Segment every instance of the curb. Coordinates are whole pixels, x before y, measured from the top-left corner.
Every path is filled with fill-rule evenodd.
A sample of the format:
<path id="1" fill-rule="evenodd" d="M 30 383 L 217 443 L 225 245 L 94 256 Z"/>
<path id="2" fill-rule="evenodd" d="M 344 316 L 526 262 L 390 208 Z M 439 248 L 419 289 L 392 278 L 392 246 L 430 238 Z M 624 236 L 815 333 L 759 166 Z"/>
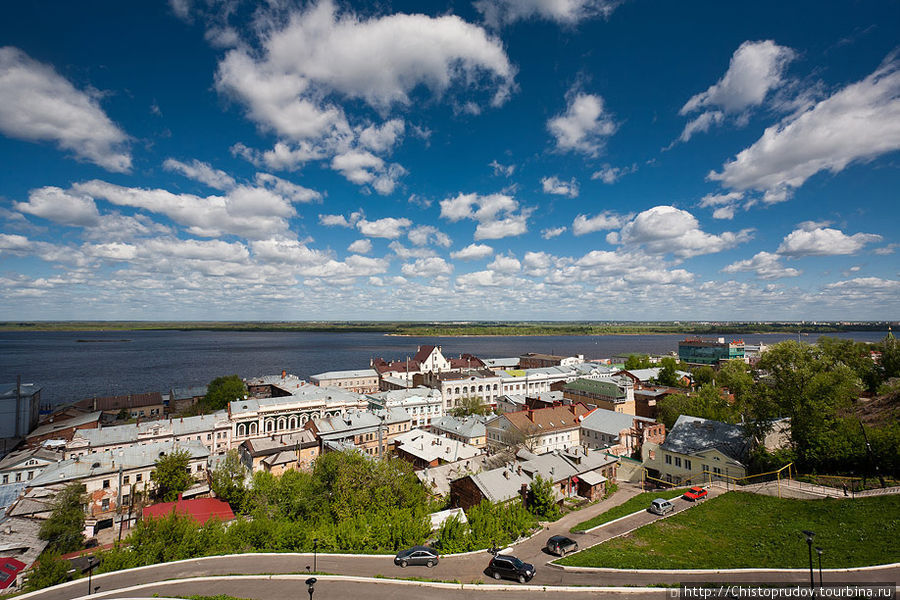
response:
<path id="1" fill-rule="evenodd" d="M 677 575 L 698 575 L 770 573 L 807 574 L 810 570 L 806 568 L 786 569 L 769 568 L 709 569 L 683 569 L 661 570 L 633 569 L 620 569 L 604 567 L 582 567 L 561 565 L 548 563 L 548 565 L 565 571 L 610 574 Z M 864 572 L 900 568 L 900 563 L 890 563 L 888 564 L 871 566 L 848 568 L 822 569 L 822 573 L 845 573 Z"/>

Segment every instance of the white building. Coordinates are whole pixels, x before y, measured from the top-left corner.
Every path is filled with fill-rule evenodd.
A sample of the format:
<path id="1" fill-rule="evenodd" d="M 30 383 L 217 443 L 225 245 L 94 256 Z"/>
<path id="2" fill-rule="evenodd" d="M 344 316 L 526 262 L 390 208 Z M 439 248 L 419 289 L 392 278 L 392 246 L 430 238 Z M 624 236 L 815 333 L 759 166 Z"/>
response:
<path id="1" fill-rule="evenodd" d="M 312 419 L 345 415 L 347 411 L 366 408 L 368 403 L 363 396 L 336 388 L 325 388 L 309 385 L 296 389 L 293 395 L 268 398 L 251 398 L 230 403 L 228 409 L 231 427 L 231 443 L 234 448 L 247 439 L 297 431 L 303 429 L 306 422 Z"/>
<path id="2" fill-rule="evenodd" d="M 359 370 L 353 370 L 331 371 L 310 376 L 310 382 L 318 386 L 336 387 L 349 391 L 361 394 L 365 394 L 378 391 L 379 387 L 379 377 L 375 369 L 363 369 Z"/>
<path id="3" fill-rule="evenodd" d="M 133 424 L 77 430 L 71 441 L 67 442 L 65 450 L 66 458 L 111 450 L 118 450 L 135 446 L 143 446 L 154 443 L 184 443 L 190 441 L 201 442 L 209 451 L 210 455 L 224 455 L 231 446 L 232 425 L 225 410 L 211 414 L 199 416 L 140 422 Z"/>
<path id="4" fill-rule="evenodd" d="M 430 428 L 432 421 L 436 421 L 444 415 L 443 404 L 443 398 L 438 390 L 426 387 L 415 387 L 417 388 L 391 390 L 367 395 L 370 407 L 374 409 L 381 409 L 402 408 L 412 417 L 412 428 Z"/>

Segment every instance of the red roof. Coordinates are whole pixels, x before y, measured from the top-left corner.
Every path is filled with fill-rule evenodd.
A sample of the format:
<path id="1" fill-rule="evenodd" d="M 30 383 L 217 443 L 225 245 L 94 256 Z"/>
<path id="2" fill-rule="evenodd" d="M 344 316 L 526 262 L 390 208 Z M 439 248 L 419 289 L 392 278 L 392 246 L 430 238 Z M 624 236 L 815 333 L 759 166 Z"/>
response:
<path id="1" fill-rule="evenodd" d="M 224 522 L 234 520 L 234 514 L 228 503 L 217 499 L 207 498 L 181 500 L 175 502 L 159 503 L 143 508 L 143 518 L 150 518 L 165 517 L 175 512 L 182 516 L 189 516 L 200 524 L 204 524 L 208 519 L 216 518 Z"/>
<path id="2" fill-rule="evenodd" d="M 426 360 L 431 354 L 435 348 L 435 345 L 423 345 L 418 348 L 416 355 L 412 359 L 417 362 L 422 362 Z"/>
<path id="3" fill-rule="evenodd" d="M 17 574 L 26 568 L 26 564 L 14 558 L 0 558 L 0 589 L 5 589 L 16 581 Z"/>

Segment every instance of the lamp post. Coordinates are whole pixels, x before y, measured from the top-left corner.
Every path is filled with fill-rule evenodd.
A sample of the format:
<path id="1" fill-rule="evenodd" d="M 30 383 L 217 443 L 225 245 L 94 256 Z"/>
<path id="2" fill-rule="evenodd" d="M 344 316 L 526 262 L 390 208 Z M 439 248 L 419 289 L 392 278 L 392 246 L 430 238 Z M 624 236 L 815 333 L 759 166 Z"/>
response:
<path id="1" fill-rule="evenodd" d="M 810 584 L 810 589 L 814 589 L 814 574 L 813 569 L 812 550 L 813 538 L 815 537 L 815 533 L 811 531 L 807 530 L 803 530 L 803 534 L 806 536 L 806 540 L 808 545 L 809 553 Z"/>
<path id="2" fill-rule="evenodd" d="M 310 600 L 314 599 L 313 598 L 314 590 L 314 586 L 317 580 L 318 579 L 314 578 L 309 578 L 304 581 L 307 586 L 307 590 L 309 595 Z"/>
<path id="3" fill-rule="evenodd" d="M 823 587 L 822 570 L 822 565 L 821 560 L 822 554 L 824 550 L 820 547 L 816 547 L 815 550 L 818 556 L 819 580 L 820 578 L 820 594 Z"/>
<path id="4" fill-rule="evenodd" d="M 89 577 L 88 594 L 90 595 L 92 592 L 92 588 L 91 584 L 92 578 L 92 572 L 95 565 L 94 556 L 89 557 L 88 569 Z"/>
<path id="5" fill-rule="evenodd" d="M 317 548 L 318 538 L 314 538 L 314 563 L 313 568 L 314 572 L 317 572 Z M 315 581 L 313 578 L 313 582 Z"/>

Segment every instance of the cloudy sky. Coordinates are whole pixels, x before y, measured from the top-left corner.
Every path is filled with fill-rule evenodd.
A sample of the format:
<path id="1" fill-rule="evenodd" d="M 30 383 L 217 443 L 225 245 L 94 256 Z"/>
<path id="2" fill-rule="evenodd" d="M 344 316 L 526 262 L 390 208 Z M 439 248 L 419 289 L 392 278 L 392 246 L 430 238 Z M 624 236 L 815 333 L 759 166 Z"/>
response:
<path id="1" fill-rule="evenodd" d="M 900 53 L 900 2 L 805 2 L 687 3 L 640 0 L 461 0 L 368 3 L 213 0 L 154 2 L 17 3 L 4 7 L 0 33 L 0 319 L 441 319 L 896 319 L 900 308 Z"/>

